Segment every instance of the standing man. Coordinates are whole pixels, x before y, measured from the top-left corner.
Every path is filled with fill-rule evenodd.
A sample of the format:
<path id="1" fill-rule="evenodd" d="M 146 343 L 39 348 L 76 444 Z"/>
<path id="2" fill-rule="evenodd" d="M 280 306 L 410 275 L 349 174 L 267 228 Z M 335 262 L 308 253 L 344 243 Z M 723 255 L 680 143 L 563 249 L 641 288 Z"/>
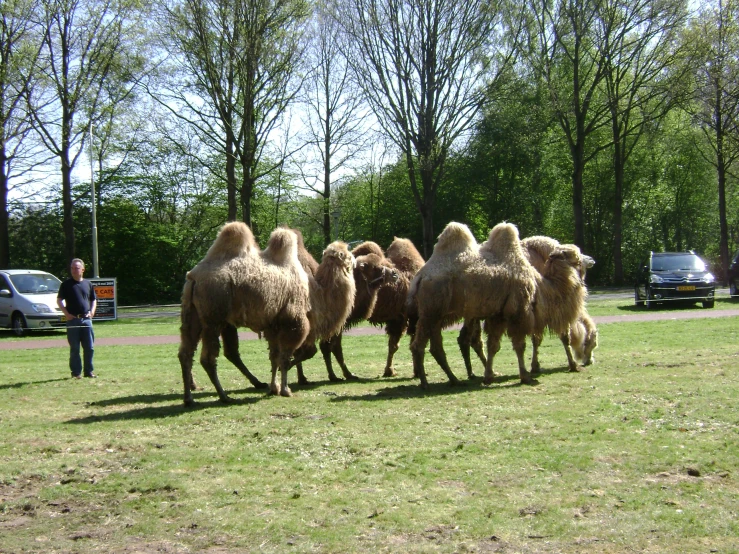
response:
<path id="1" fill-rule="evenodd" d="M 57 300 L 58 305 L 65 315 L 67 322 L 67 336 L 70 347 L 70 355 L 69 362 L 72 378 L 81 379 L 83 364 L 80 358 L 80 344 L 84 352 L 84 376 L 88 378 L 96 378 L 93 368 L 94 338 L 92 319 L 95 313 L 97 300 L 94 289 L 91 282 L 83 279 L 85 267 L 84 262 L 76 257 L 70 264 L 70 272 L 72 277 L 64 281 L 59 288 Z"/>

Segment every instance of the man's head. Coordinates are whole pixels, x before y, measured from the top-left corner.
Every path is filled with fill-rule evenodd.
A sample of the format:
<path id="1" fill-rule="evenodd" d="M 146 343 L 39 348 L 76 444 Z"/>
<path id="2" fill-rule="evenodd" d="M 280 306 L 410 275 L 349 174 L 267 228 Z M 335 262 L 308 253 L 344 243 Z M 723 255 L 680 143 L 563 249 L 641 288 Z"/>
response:
<path id="1" fill-rule="evenodd" d="M 83 277 L 85 266 L 84 262 L 78 258 L 74 258 L 70 264 L 70 272 L 73 278 L 77 281 L 81 281 Z"/>

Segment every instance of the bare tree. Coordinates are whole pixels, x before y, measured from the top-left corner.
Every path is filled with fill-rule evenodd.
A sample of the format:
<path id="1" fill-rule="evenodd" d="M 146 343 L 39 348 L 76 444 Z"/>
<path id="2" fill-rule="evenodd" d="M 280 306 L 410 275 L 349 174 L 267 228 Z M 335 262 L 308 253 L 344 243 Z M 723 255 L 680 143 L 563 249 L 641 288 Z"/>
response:
<path id="1" fill-rule="evenodd" d="M 569 147 L 572 165 L 572 200 L 574 224 L 574 241 L 580 248 L 585 248 L 584 218 L 583 209 L 584 188 L 583 177 L 586 164 L 602 150 L 609 147 L 611 143 L 591 144 L 593 135 L 608 124 L 608 106 L 601 91 L 606 74 L 603 53 L 598 46 L 596 34 L 600 5 L 598 0 L 532 0 L 528 2 L 531 19 L 528 37 L 527 60 L 538 76 L 544 80 L 548 88 L 553 110 Z"/>
<path id="2" fill-rule="evenodd" d="M 701 110 L 695 114 L 705 136 L 708 152 L 703 151 L 704 157 L 716 168 L 718 183 L 718 203 L 720 230 L 720 255 L 723 279 L 728 279 L 728 269 L 730 257 L 729 246 L 729 232 L 727 214 L 727 183 L 732 167 L 739 159 L 739 2 L 735 0 L 719 0 L 703 4 L 701 11 L 693 23 L 691 34 L 692 41 L 703 46 L 703 63 L 697 64 L 697 99 Z"/>
<path id="3" fill-rule="evenodd" d="M 0 3 L 0 268 L 7 268 L 10 264 L 9 241 L 9 214 L 8 199 L 12 180 L 17 180 L 20 187 L 24 182 L 24 172 L 34 166 L 29 157 L 32 146 L 29 146 L 30 122 L 25 111 L 24 95 L 28 87 L 31 73 L 30 69 L 34 64 L 39 51 L 40 41 L 33 31 L 32 22 L 35 6 L 34 0 L 10 0 Z"/>
<path id="4" fill-rule="evenodd" d="M 256 181 L 266 173 L 281 165 L 280 161 L 261 169 L 260 164 L 268 139 L 297 91 L 295 69 L 300 57 L 304 23 L 309 12 L 305 0 L 183 0 L 171 2 L 166 8 L 168 26 L 165 33 L 177 52 L 170 58 L 176 66 L 171 87 L 154 91 L 154 95 L 179 118 L 194 126 L 200 135 L 219 155 L 212 160 L 201 160 L 212 173 L 226 182 L 228 194 L 228 220 L 235 220 L 240 207 L 243 221 L 251 226 L 251 202 Z"/>
<path id="5" fill-rule="evenodd" d="M 351 53 L 347 56 L 365 95 L 383 130 L 405 157 L 412 192 L 423 222 L 423 247 L 426 257 L 430 254 L 434 241 L 433 211 L 438 188 L 443 177 L 447 157 L 454 142 L 469 129 L 483 106 L 486 91 L 512 59 L 512 51 L 505 48 L 506 33 L 511 32 L 511 25 L 502 12 L 502 2 L 475 0 L 346 0 L 335 10 L 350 40 Z"/>
<path id="6" fill-rule="evenodd" d="M 307 135 L 308 152 L 317 156 L 320 167 L 318 174 L 309 175 L 305 169 L 316 166 L 299 164 L 306 188 L 323 199 L 322 227 L 324 243 L 328 244 L 332 241 L 331 218 L 331 191 L 335 175 L 357 158 L 358 154 L 367 142 L 369 127 L 361 93 L 353 80 L 349 65 L 343 54 L 340 28 L 335 19 L 329 14 L 326 2 L 322 0 L 317 7 L 313 20 L 311 43 L 305 54 L 310 66 L 308 76 L 304 84 L 304 103 L 306 107 L 303 120 Z"/>
<path id="7" fill-rule="evenodd" d="M 596 45 L 601 54 L 604 65 L 604 81 L 613 141 L 613 158 L 615 183 L 614 196 L 613 248 L 614 282 L 622 285 L 624 277 L 622 260 L 623 214 L 624 198 L 628 191 L 624 178 L 624 170 L 630 155 L 648 126 L 652 125 L 683 99 L 688 87 L 683 87 L 690 67 L 689 60 L 683 59 L 684 44 L 678 40 L 687 16 L 684 0 L 604 0 L 600 5 Z"/>
<path id="8" fill-rule="evenodd" d="M 46 147 L 59 161 L 61 167 L 63 224 L 65 239 L 65 255 L 69 260 L 75 256 L 75 233 L 73 219 L 73 208 L 76 201 L 72 194 L 72 174 L 74 167 L 85 150 L 90 127 L 103 112 L 108 105 L 128 96 L 133 86 L 127 64 L 131 53 L 126 51 L 131 24 L 137 22 L 130 17 L 138 3 L 134 0 L 40 0 L 43 49 L 28 96 L 28 103 L 34 127 Z M 109 80 L 117 80 L 119 85 L 112 97 Z"/>

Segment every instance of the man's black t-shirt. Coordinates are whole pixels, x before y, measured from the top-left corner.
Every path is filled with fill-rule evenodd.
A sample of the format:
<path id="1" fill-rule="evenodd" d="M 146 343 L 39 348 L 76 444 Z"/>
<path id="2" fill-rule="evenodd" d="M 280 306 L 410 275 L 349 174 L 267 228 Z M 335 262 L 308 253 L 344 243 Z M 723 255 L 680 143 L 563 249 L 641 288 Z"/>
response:
<path id="1" fill-rule="evenodd" d="M 64 300 L 65 306 L 70 313 L 76 316 L 90 312 L 93 302 L 96 298 L 95 292 L 91 282 L 87 280 L 77 281 L 73 278 L 69 278 L 62 283 L 58 292 L 58 297 Z"/>

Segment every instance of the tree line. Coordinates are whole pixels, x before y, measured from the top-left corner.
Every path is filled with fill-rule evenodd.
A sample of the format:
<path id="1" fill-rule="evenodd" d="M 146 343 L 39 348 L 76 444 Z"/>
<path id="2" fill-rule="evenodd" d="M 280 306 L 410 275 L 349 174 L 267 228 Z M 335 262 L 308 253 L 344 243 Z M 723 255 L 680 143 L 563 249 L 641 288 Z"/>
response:
<path id="1" fill-rule="evenodd" d="M 63 274 L 71 257 L 91 258 L 93 197 L 97 213 L 100 275 L 118 277 L 121 303 L 177 302 L 185 272 L 199 261 L 224 221 L 240 219 L 250 225 L 261 244 L 276 225 L 298 227 L 316 257 L 330 240 L 373 240 L 386 247 L 396 235 L 412 239 L 427 258 L 441 229 L 450 220 L 465 222 L 481 240 L 492 226 L 503 220 L 517 223 L 522 235 L 546 234 L 581 247 L 598 261 L 588 277 L 598 284 L 625 284 L 648 251 L 695 249 L 707 257 L 720 281 L 725 277 L 731 253 L 739 243 L 739 1 L 705 0 L 698 5 L 680 0 L 493 0 L 166 0 L 7 0 L 0 6 L 0 267 L 33 267 Z"/>

